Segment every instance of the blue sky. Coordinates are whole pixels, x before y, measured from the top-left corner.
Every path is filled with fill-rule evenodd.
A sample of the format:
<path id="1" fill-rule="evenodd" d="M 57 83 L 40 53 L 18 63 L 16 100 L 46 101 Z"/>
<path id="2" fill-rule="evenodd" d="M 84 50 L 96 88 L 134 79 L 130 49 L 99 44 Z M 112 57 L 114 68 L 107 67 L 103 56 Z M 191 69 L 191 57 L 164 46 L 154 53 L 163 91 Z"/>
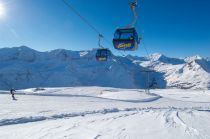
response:
<path id="1" fill-rule="evenodd" d="M 6 10 L 6 15 L 4 18 L 0 18 L 0 48 L 5 47 L 11 47 L 25 45 L 37 50 L 43 51 L 61 48 L 73 50 L 81 50 L 97 48 L 97 34 L 85 24 L 72 12 L 64 4 L 61 0 L 0 0 L 1 3 L 3 3 Z M 210 0 L 139 0 L 140 6 L 137 10 L 139 15 L 139 19 L 136 27 L 140 35 L 143 31 L 144 33 L 143 40 L 137 52 L 128 52 L 125 54 L 130 54 L 142 56 L 146 55 L 144 47 L 148 49 L 149 53 L 162 53 L 168 56 L 175 57 L 182 57 L 199 54 L 204 57 L 210 57 Z M 115 28 L 123 27 L 130 23 L 132 18 L 132 14 L 127 4 L 129 0 L 69 0 L 74 7 L 91 23 L 111 42 Z M 118 54 L 117 50 L 114 50 L 112 45 L 105 42 L 102 45 L 111 49 L 114 53 Z"/>

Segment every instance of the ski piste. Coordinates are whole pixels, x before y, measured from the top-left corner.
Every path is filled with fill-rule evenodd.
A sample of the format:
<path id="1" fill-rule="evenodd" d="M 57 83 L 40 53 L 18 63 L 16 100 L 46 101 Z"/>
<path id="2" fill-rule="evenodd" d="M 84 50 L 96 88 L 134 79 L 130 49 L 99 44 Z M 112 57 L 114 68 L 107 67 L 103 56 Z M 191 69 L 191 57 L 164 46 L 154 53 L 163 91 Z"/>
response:
<path id="1" fill-rule="evenodd" d="M 149 94 L 141 89 L 126 89 L 102 87 L 71 87 L 67 88 L 43 88 L 42 90 L 34 88 L 21 90 L 17 90 L 16 95 L 19 99 L 18 101 L 11 101 L 7 91 L 5 92 L 0 91 L 0 105 L 2 109 L 0 111 L 0 138 L 14 139 L 12 138 L 21 139 L 26 137 L 31 139 L 44 138 L 50 138 L 54 139 L 61 138 L 94 138 L 96 137 L 105 139 L 112 138 L 138 138 L 140 137 L 149 139 L 166 137 L 172 139 L 186 139 L 190 138 L 195 139 L 200 138 L 204 139 L 210 137 L 209 127 L 210 121 L 210 103 L 209 90 L 200 91 L 200 90 L 166 89 L 158 89 L 150 90 Z"/>

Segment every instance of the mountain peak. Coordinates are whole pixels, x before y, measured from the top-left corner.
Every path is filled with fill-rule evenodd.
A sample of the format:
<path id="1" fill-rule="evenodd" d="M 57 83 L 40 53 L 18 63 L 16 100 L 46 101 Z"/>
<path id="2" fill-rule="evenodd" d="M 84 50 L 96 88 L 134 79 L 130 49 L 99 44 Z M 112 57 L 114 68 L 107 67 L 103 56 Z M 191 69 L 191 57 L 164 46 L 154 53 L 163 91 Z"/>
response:
<path id="1" fill-rule="evenodd" d="M 29 47 L 22 45 L 22 46 L 11 48 L 9 49 L 13 49 L 17 51 L 28 51 L 26 52 L 30 51 L 33 52 L 37 51 Z"/>
<path id="2" fill-rule="evenodd" d="M 194 55 L 196 56 L 190 56 L 185 58 L 184 60 L 187 62 L 189 62 L 197 60 L 202 60 L 202 57 L 198 55 Z"/>
<path id="3" fill-rule="evenodd" d="M 151 59 L 155 61 L 160 59 L 161 58 L 166 57 L 162 54 L 158 53 L 153 53 L 155 54 L 151 54 L 150 57 Z"/>

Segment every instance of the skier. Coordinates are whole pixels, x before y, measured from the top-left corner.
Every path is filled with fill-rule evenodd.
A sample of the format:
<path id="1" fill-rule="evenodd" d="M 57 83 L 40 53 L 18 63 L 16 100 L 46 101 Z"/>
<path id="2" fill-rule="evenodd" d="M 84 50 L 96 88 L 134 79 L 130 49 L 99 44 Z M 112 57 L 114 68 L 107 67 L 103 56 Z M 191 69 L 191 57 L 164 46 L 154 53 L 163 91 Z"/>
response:
<path id="1" fill-rule="evenodd" d="M 10 93 L 12 96 L 13 100 L 17 100 L 16 99 L 14 95 L 15 89 L 13 87 L 11 90 L 10 88 Z"/>

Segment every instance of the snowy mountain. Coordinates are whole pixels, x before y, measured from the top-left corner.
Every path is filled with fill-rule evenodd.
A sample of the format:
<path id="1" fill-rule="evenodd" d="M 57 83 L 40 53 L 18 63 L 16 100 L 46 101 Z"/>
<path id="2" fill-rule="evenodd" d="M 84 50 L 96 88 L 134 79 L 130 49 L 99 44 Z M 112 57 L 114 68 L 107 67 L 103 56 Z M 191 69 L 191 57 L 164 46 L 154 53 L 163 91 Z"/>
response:
<path id="1" fill-rule="evenodd" d="M 150 59 L 147 57 L 139 57 L 130 55 L 126 57 L 113 56 L 106 62 L 97 62 L 95 59 L 96 50 L 82 51 L 74 51 L 59 49 L 47 52 L 39 52 L 22 45 L 21 47 L 7 48 L 0 49 L 0 89 L 8 89 L 12 87 L 20 89 L 20 88 L 43 87 L 60 87 L 83 86 L 100 86 L 107 87 L 130 88 L 145 88 L 149 86 L 153 88 L 164 88 L 168 87 L 189 88 L 196 89 L 201 88 L 205 89 L 210 88 L 210 60 L 197 57 L 189 57 L 184 59 L 170 58 L 160 54 L 153 54 Z M 148 74 L 144 71 L 153 71 Z M 148 76 L 150 81 L 147 85 Z"/>
<path id="2" fill-rule="evenodd" d="M 190 89 L 188 88 L 195 89 L 209 89 L 210 87 L 210 63 L 208 59 L 201 58 L 200 56 L 196 56 L 188 57 L 183 59 L 175 58 L 170 58 L 165 56 L 161 54 L 154 54 L 150 56 L 150 61 L 149 59 L 145 61 L 137 60 L 133 60 L 133 62 L 140 65 L 140 66 L 149 68 L 157 72 L 158 73 L 162 73 L 163 77 L 166 82 L 166 87 L 171 88 L 177 88 Z"/>
<path id="3" fill-rule="evenodd" d="M 24 46 L 21 47 L 7 48 L 0 49 L 0 89 L 8 89 L 12 87 L 19 88 L 42 87 L 82 86 L 107 86 L 127 88 L 145 88 L 145 78 L 144 73 L 140 73 L 138 65 L 133 64 L 131 60 L 121 57 L 114 57 L 107 62 L 96 62 L 95 57 L 96 50 L 86 51 L 72 51 L 60 49 L 55 50 L 48 52 L 40 52 L 36 51 Z"/>

